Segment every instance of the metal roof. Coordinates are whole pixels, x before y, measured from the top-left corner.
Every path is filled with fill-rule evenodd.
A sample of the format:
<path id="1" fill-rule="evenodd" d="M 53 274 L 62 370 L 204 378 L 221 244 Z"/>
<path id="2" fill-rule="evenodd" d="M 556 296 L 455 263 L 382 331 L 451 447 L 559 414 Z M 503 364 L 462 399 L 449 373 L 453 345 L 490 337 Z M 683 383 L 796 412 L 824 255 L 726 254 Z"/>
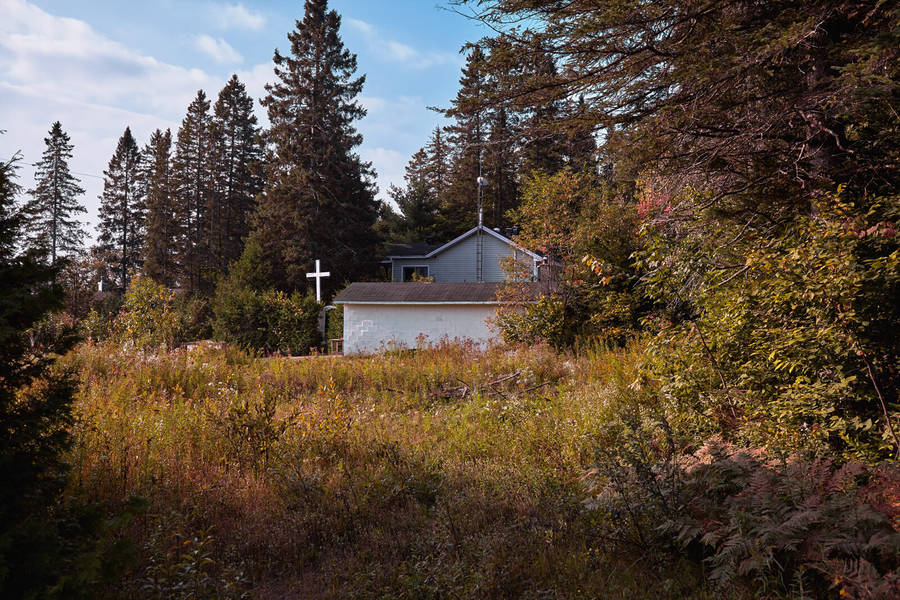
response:
<path id="1" fill-rule="evenodd" d="M 542 258 L 539 254 L 525 249 L 500 233 L 484 226 L 476 226 L 449 242 L 439 245 L 432 245 L 423 243 L 393 244 L 388 251 L 387 258 L 430 258 L 453 246 L 476 233 L 480 230 L 515 248 L 536 260 Z"/>
<path id="2" fill-rule="evenodd" d="M 406 282 L 400 283 L 374 282 L 354 282 L 338 294 L 333 301 L 334 304 L 500 304 L 496 293 L 505 284 L 501 282 L 481 283 L 418 283 Z M 540 284 L 526 283 L 528 296 L 533 298 L 538 296 Z"/>
<path id="3" fill-rule="evenodd" d="M 395 243 L 390 245 L 387 252 L 387 257 L 420 257 L 428 254 L 440 246 L 439 245 L 420 242 L 415 242 L 411 243 Z"/>

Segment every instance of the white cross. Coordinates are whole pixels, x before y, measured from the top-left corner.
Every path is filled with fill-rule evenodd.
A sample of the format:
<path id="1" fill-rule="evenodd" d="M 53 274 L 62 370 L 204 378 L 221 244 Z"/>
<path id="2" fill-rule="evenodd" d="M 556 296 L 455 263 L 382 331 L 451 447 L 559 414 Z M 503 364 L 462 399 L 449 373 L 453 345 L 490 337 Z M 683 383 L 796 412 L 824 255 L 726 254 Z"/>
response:
<path id="1" fill-rule="evenodd" d="M 320 260 L 317 259 L 315 262 L 315 272 L 306 274 L 307 278 L 316 278 L 316 294 L 317 302 L 321 303 L 321 278 L 330 276 L 330 272 L 321 272 L 320 265 Z"/>

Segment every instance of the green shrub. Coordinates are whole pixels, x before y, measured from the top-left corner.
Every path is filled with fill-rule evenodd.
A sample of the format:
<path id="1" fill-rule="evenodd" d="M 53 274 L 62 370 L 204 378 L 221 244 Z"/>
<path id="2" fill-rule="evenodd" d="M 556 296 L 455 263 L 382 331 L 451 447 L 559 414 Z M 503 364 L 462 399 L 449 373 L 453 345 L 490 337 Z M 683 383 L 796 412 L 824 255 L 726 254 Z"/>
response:
<path id="1" fill-rule="evenodd" d="M 876 462 L 898 450 L 891 424 L 895 423 L 900 355 L 900 304 L 900 247 L 893 228 L 900 213 L 900 197 L 869 202 L 870 209 L 862 209 L 836 197 L 817 202 L 815 216 L 800 217 L 766 237 L 751 235 L 723 250 L 722 239 L 741 239 L 742 231 L 732 226 L 673 234 L 673 226 L 647 228 L 648 250 L 640 259 L 649 274 L 646 281 L 648 291 L 671 308 L 656 324 L 658 333 L 648 350 L 650 373 L 661 381 L 661 393 L 678 401 L 682 414 L 695 416 L 698 428 L 788 455 L 800 451 L 823 457 L 837 450 L 847 458 Z"/>
<path id="2" fill-rule="evenodd" d="M 332 309 L 327 313 L 326 340 L 343 338 L 344 310 L 343 304 Z"/>
<path id="3" fill-rule="evenodd" d="M 542 296 L 536 303 L 523 305 L 518 303 L 512 303 L 503 307 L 498 311 L 495 323 L 499 329 L 503 340 L 508 343 L 517 343 L 532 344 L 542 342 L 550 343 L 554 348 L 562 348 L 571 344 L 573 336 L 571 329 L 567 327 L 564 302 L 557 296 Z"/>
<path id="4" fill-rule="evenodd" d="M 631 257 L 640 245 L 636 205 L 628 188 L 616 188 L 601 180 L 592 171 L 578 172 L 565 170 L 549 175 L 538 170 L 523 181 L 523 199 L 521 205 L 509 214 L 521 229 L 515 240 L 524 247 L 543 253 L 554 262 L 541 275 L 552 288 L 553 296 L 524 307 L 516 299 L 513 289 L 510 306 L 501 311 L 497 324 L 505 340 L 529 343 L 544 341 L 559 349 L 573 346 L 579 340 L 598 337 L 621 345 L 633 335 L 649 305 L 636 287 L 639 280 Z M 503 266 L 515 280 L 531 280 L 531 266 L 509 261 Z"/>
<path id="5" fill-rule="evenodd" d="M 591 496 L 586 505 L 603 516 L 598 532 L 604 540 L 663 564 L 685 557 L 704 564 L 710 581 L 716 585 L 721 597 L 756 597 L 875 598 L 894 597 L 900 589 L 900 534 L 893 528 L 899 513 L 895 500 L 900 483 L 900 468 L 893 464 L 874 467 L 852 462 L 839 467 L 828 460 L 773 461 L 762 449 L 740 449 L 714 439 L 692 454 L 681 454 L 666 422 L 643 419 L 610 426 L 601 437 L 596 464 L 586 479 Z"/>
<path id="6" fill-rule="evenodd" d="M 246 288 L 221 287 L 214 300 L 214 334 L 216 338 L 249 349 L 295 355 L 308 353 L 310 348 L 319 344 L 318 317 L 321 306 L 312 296 L 302 296 L 298 293 L 289 296 L 282 292 L 275 291 L 261 292 Z"/>
<path id="7" fill-rule="evenodd" d="M 148 277 L 138 276 L 133 279 L 126 294 L 122 309 L 115 321 L 115 337 L 120 341 L 133 343 L 136 348 L 141 349 L 173 348 L 182 341 L 182 325 L 175 309 L 174 293 Z"/>
<path id="8" fill-rule="evenodd" d="M 213 314 L 210 300 L 207 296 L 196 293 L 184 293 L 175 296 L 173 308 L 177 315 L 180 331 L 180 336 L 183 341 L 208 339 L 212 337 L 212 328 Z"/>

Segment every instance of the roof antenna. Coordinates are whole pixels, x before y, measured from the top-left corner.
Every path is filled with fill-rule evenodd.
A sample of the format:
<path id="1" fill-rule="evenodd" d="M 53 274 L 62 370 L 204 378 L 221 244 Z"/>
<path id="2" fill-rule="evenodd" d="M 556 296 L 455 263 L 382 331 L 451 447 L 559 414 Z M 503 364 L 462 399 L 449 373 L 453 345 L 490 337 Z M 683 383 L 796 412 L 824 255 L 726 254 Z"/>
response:
<path id="1" fill-rule="evenodd" d="M 487 179 L 481 175 L 482 167 L 481 154 L 481 150 L 479 147 L 479 174 L 476 181 L 478 188 L 478 224 L 476 240 L 476 281 L 480 283 L 484 281 L 483 274 L 483 212 L 482 193 L 483 189 L 488 183 Z"/>
<path id="2" fill-rule="evenodd" d="M 479 148 L 479 173 L 476 180 L 478 188 L 478 226 L 483 227 L 483 213 L 482 192 L 484 187 L 488 185 L 488 180 L 482 176 L 482 167 L 481 152 Z"/>

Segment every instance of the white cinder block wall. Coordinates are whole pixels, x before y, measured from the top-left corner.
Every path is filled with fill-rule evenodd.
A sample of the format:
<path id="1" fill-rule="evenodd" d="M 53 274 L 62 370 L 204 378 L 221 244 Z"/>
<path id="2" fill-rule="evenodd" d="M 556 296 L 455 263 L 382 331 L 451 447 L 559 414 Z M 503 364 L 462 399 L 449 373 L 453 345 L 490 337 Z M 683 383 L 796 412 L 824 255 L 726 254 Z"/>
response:
<path id="1" fill-rule="evenodd" d="M 359 304 L 344 304 L 344 337 L 343 346 L 345 354 L 371 353 L 394 348 L 416 348 L 422 335 L 426 344 L 439 342 L 443 338 L 474 341 L 483 344 L 495 337 L 489 326 L 488 319 L 495 318 L 497 304 L 461 304 L 393 305 Z"/>

